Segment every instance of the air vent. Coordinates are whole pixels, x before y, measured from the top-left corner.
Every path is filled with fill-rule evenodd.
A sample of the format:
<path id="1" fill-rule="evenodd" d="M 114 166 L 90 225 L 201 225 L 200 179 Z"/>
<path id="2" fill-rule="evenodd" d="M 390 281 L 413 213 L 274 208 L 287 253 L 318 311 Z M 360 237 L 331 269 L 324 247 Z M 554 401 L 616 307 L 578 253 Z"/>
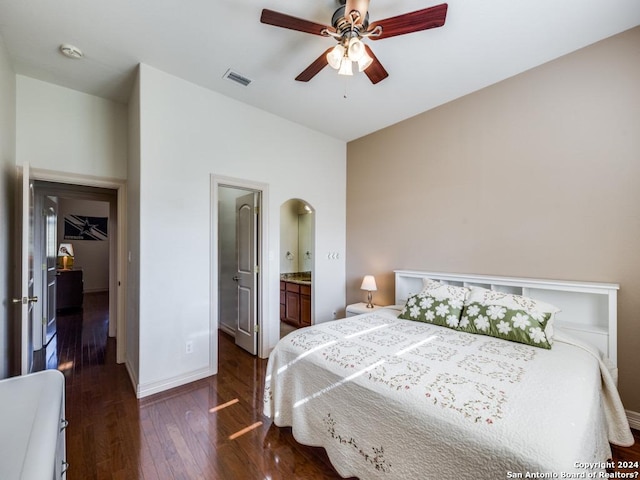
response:
<path id="1" fill-rule="evenodd" d="M 247 86 L 252 82 L 252 80 L 240 74 L 229 69 L 224 75 L 223 77 L 242 85 L 246 87 Z"/>

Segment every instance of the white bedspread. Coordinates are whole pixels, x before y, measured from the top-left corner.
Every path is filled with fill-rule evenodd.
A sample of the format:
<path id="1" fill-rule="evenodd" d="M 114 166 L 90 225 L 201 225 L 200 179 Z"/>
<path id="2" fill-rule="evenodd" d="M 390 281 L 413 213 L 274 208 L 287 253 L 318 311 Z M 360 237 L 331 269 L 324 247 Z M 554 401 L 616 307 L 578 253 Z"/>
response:
<path id="1" fill-rule="evenodd" d="M 379 310 L 372 313 L 297 330 L 280 341 L 269 358 L 263 411 L 279 426 L 290 426 L 299 443 L 324 447 L 339 474 L 369 479 L 484 479 L 515 478 L 519 474 L 589 472 L 602 471 L 611 454 L 609 441 L 633 443 L 620 401 L 606 368 L 587 350 L 557 341 L 551 351 L 483 336 L 464 333 L 433 325 L 396 319 L 397 311 Z"/>

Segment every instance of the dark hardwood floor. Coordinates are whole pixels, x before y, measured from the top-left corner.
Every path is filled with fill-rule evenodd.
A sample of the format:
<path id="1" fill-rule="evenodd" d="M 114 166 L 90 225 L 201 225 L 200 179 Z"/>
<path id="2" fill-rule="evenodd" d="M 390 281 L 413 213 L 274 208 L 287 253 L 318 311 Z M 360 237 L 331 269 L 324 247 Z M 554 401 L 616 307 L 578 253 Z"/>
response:
<path id="1" fill-rule="evenodd" d="M 115 364 L 115 339 L 107 339 L 108 301 L 106 294 L 86 294 L 83 310 L 61 313 L 58 317 L 58 333 L 41 359 L 42 366 L 61 369 L 66 378 L 66 411 L 69 422 L 67 437 L 68 480 L 115 479 L 122 480 L 149 479 L 220 479 L 224 480 L 247 479 L 340 479 L 322 449 L 300 445 L 294 440 L 290 429 L 276 428 L 262 413 L 262 391 L 266 362 L 238 349 L 228 335 L 219 334 L 219 375 L 140 400 L 136 398 L 124 365 Z M 631 448 L 614 448 L 615 460 L 640 461 L 640 443 Z"/>
<path id="2" fill-rule="evenodd" d="M 66 377 L 66 415 L 69 422 L 67 437 L 68 480 L 113 479 L 224 479 L 340 479 L 322 449 L 300 445 L 294 440 L 290 429 L 281 429 L 271 425 L 270 420 L 262 415 L 262 390 L 266 361 L 252 356 L 237 347 L 228 335 L 220 334 L 219 375 L 137 401 L 124 365 L 116 365 L 114 339 L 107 339 L 108 301 L 106 294 L 87 294 L 83 310 L 64 312 L 58 315 L 58 338 L 51 343 L 46 362 L 48 368 L 59 368 Z"/>

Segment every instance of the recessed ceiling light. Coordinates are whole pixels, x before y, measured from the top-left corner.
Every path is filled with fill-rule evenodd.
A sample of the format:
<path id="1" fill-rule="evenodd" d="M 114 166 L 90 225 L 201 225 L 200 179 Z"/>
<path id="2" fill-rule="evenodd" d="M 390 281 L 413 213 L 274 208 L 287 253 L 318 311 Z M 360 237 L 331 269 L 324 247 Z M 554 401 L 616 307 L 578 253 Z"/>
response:
<path id="1" fill-rule="evenodd" d="M 80 59 L 84 56 L 83 55 L 82 51 L 78 48 L 72 45 L 68 44 L 63 44 L 59 47 L 62 54 L 70 58 L 76 59 Z"/>

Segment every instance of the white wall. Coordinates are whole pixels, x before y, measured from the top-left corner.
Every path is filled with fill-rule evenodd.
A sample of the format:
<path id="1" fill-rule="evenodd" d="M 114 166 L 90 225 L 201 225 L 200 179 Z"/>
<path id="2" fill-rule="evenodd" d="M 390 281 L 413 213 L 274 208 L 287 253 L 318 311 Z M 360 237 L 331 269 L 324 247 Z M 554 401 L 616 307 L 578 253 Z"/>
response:
<path id="1" fill-rule="evenodd" d="M 316 208 L 317 254 L 315 267 L 315 321 L 327 321 L 344 308 L 346 148 L 344 143 L 143 65 L 128 107 L 106 100 L 18 75 L 17 80 L 16 164 L 27 160 L 35 168 L 112 178 L 127 178 L 127 239 L 131 258 L 127 270 L 126 364 L 133 381 L 143 393 L 207 372 L 209 363 L 209 339 L 210 292 L 217 286 L 209 285 L 211 256 L 217 253 L 210 248 L 211 195 L 210 174 L 223 175 L 269 184 L 269 250 L 268 275 L 267 347 L 272 347 L 279 337 L 279 206 L 289 198 L 305 198 Z M 168 259 L 176 245 L 182 246 L 182 261 L 173 268 Z M 184 346 L 186 340 L 194 341 L 194 353 L 186 356 Z M 327 252 L 339 252 L 339 260 L 327 260 Z"/>
<path id="2" fill-rule="evenodd" d="M 127 107 L 121 104 L 23 76 L 17 74 L 17 124 L 16 147 L 17 164 L 28 162 L 31 167 L 95 176 L 122 179 L 126 177 L 127 141 Z"/>
<path id="3" fill-rule="evenodd" d="M 0 37 L 0 378 L 5 378 L 10 374 L 11 334 L 10 324 L 14 319 L 15 309 L 11 301 L 13 294 L 12 276 L 13 266 L 8 260 L 15 257 L 12 251 L 12 239 L 10 234 L 13 230 L 13 215 L 14 201 L 13 184 L 15 176 L 15 160 L 16 104 L 15 99 L 16 81 L 2 37 Z"/>
<path id="4" fill-rule="evenodd" d="M 209 284 L 211 256 L 217 254 L 210 245 L 211 212 L 210 205 L 210 174 L 229 176 L 269 184 L 269 249 L 267 298 L 268 306 L 266 324 L 269 346 L 274 346 L 279 336 L 279 265 L 280 205 L 289 198 L 304 198 L 316 207 L 317 256 L 315 265 L 316 321 L 333 319 L 332 311 L 344 309 L 345 287 L 345 230 L 346 144 L 342 142 L 192 84 L 142 64 L 140 70 L 140 261 L 140 390 L 147 391 L 207 370 L 209 362 L 209 345 L 209 293 L 218 286 Z M 181 262 L 169 264 L 168 259 L 179 248 Z M 185 355 L 186 340 L 194 341 L 194 353 Z M 339 252 L 340 259 L 328 261 L 326 252 Z"/>
<path id="5" fill-rule="evenodd" d="M 83 269 L 84 293 L 109 291 L 109 241 L 69 240 L 64 239 L 64 219 L 66 215 L 75 215 L 97 217 L 109 217 L 109 202 L 60 198 L 58 202 L 58 230 L 57 235 L 58 243 L 65 242 L 72 243 L 74 250 L 74 269 Z M 109 236 L 115 232 L 107 232 Z"/>

